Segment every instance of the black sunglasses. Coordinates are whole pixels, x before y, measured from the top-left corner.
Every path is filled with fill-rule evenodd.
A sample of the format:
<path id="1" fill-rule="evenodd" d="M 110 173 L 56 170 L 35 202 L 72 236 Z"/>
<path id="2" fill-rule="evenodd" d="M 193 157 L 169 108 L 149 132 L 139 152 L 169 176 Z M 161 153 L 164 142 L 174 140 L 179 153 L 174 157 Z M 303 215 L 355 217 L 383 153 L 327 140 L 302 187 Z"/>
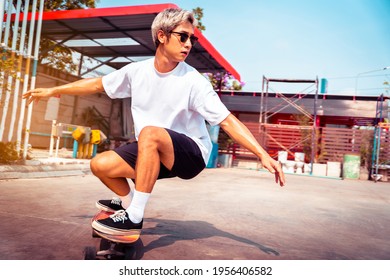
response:
<path id="1" fill-rule="evenodd" d="M 193 46 L 197 43 L 198 39 L 199 38 L 193 35 L 190 36 L 186 33 L 176 32 L 172 31 L 169 33 L 172 33 L 176 34 L 180 36 L 180 42 L 182 43 L 186 43 L 189 38 L 192 46 Z"/>

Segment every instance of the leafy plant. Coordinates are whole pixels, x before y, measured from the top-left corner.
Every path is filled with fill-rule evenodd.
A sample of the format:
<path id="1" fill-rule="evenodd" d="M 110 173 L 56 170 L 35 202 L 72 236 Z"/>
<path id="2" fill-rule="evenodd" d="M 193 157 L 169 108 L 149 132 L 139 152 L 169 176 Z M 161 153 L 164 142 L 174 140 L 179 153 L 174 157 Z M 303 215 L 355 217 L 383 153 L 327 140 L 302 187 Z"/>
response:
<path id="1" fill-rule="evenodd" d="M 7 143 L 0 142 L 0 164 L 8 164 L 17 161 L 19 158 L 18 154 L 16 150 L 16 143 L 11 142 Z"/>
<path id="2" fill-rule="evenodd" d="M 73 60 L 73 53 L 70 48 L 63 45 L 59 45 L 55 42 L 46 38 L 42 38 L 40 45 L 40 56 L 38 59 L 41 64 L 45 64 L 57 69 L 65 71 L 70 72 L 76 71 L 78 66 Z M 44 3 L 44 10 L 46 11 L 69 10 L 91 8 L 95 8 L 97 1 L 93 0 L 46 0 Z"/>
<path id="3" fill-rule="evenodd" d="M 361 166 L 366 168 L 368 171 L 371 167 L 372 159 L 373 139 L 374 137 L 373 130 L 365 129 L 362 134 L 360 150 L 361 162 Z"/>
<path id="4" fill-rule="evenodd" d="M 305 161 L 310 162 L 312 154 L 313 144 L 313 129 L 300 129 L 302 141 L 302 148 L 305 155 Z M 314 160 L 316 163 L 323 162 L 326 153 L 323 147 L 323 143 L 319 142 L 320 137 L 322 132 L 317 128 L 315 132 L 316 145 L 315 156 Z M 313 120 L 307 116 L 302 114 L 294 114 L 294 119 L 298 122 L 299 126 L 305 127 L 309 127 L 313 125 Z"/>
<path id="5" fill-rule="evenodd" d="M 215 91 L 220 89 L 223 90 L 241 90 L 245 84 L 246 83 L 237 81 L 233 76 L 228 73 L 204 73 L 203 75 L 210 81 Z"/>
<path id="6" fill-rule="evenodd" d="M 12 87 L 12 82 L 11 84 L 7 83 L 7 80 L 12 77 L 12 79 L 17 79 L 22 81 L 22 79 L 21 78 L 17 76 L 17 70 L 18 58 L 14 55 L 12 55 L 10 51 L 2 50 L 0 48 L 0 73 L 1 71 L 0 80 L 0 108 L 4 107 L 5 102 L 3 98 L 1 98 L 2 94 L 7 91 L 11 91 L 12 90 L 11 85 Z"/>
<path id="7" fill-rule="evenodd" d="M 39 55 L 38 60 L 40 64 L 45 64 L 54 68 L 65 71 L 70 72 L 77 70 L 77 65 L 73 59 L 73 53 L 70 48 L 63 45 L 58 45 L 57 42 L 50 40 L 46 38 L 41 38 Z M 44 11 L 72 10 L 76 9 L 95 8 L 97 0 L 44 0 Z M 31 13 L 32 5 L 32 1 L 30 1 L 28 9 Z M 25 2 L 26 1 L 22 1 L 22 10 L 24 10 Z M 26 34 L 26 38 L 25 42 L 28 42 L 28 34 Z M 14 5 L 16 5 L 16 1 L 14 0 Z"/>
<path id="8" fill-rule="evenodd" d="M 201 21 L 204 15 L 203 12 L 203 8 L 197 7 L 192 10 L 193 13 L 195 18 L 197 19 L 198 23 L 198 24 L 197 28 L 201 31 L 205 31 L 206 29 L 206 28 Z"/>

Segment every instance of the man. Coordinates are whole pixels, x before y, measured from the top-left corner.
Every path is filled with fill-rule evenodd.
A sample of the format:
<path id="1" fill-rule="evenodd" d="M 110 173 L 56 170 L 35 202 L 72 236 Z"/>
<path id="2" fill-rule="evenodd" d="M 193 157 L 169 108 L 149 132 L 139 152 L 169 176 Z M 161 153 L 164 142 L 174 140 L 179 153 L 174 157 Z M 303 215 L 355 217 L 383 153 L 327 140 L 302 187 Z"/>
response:
<path id="1" fill-rule="evenodd" d="M 184 62 L 197 39 L 194 35 L 194 29 L 198 23 L 190 12 L 179 9 L 166 9 L 157 15 L 152 25 L 152 36 L 156 46 L 156 53 L 154 58 L 128 65 L 103 77 L 83 79 L 69 84 L 51 88 L 40 88 L 28 91 L 22 96 L 30 102 L 60 94 L 85 95 L 105 91 L 110 98 L 121 98 L 132 97 L 132 111 L 137 142 L 129 143 L 112 151 L 101 153 L 91 160 L 91 171 L 119 197 L 112 200 L 99 200 L 96 206 L 101 209 L 116 212 L 106 219 L 93 222 L 92 227 L 102 232 L 110 234 L 122 234 L 142 228 L 144 210 L 157 179 L 175 177 L 191 179 L 202 171 L 208 161 L 212 147 L 205 120 L 212 125 L 220 125 L 232 139 L 255 154 L 261 161 L 264 168 L 275 174 L 276 182 L 283 186 L 285 182 L 284 175 L 278 162 L 272 159 L 258 143 L 248 129 L 235 117 L 227 109 L 214 91 L 209 81 L 193 68 Z M 135 179 L 135 190 L 131 190 L 127 178 Z"/>

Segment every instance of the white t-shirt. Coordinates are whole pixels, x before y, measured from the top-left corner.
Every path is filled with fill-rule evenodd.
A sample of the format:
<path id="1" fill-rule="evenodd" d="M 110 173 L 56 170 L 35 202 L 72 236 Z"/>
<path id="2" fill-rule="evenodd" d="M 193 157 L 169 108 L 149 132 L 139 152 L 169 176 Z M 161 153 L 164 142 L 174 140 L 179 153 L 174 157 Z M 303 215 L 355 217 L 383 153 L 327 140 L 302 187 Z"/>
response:
<path id="1" fill-rule="evenodd" d="M 131 108 L 134 122 L 135 136 L 138 139 L 139 132 L 146 126 L 154 126 L 166 128 L 186 135 L 195 141 L 201 150 L 204 161 L 207 164 L 211 151 L 212 147 L 211 141 L 206 127 L 205 120 L 212 126 L 216 125 L 223 121 L 230 113 L 211 86 L 210 82 L 195 69 L 184 62 L 179 63 L 175 69 L 168 73 L 159 73 L 154 66 L 154 57 L 143 61 L 129 64 L 103 77 L 103 85 L 107 95 L 111 98 L 123 98 L 132 97 Z"/>

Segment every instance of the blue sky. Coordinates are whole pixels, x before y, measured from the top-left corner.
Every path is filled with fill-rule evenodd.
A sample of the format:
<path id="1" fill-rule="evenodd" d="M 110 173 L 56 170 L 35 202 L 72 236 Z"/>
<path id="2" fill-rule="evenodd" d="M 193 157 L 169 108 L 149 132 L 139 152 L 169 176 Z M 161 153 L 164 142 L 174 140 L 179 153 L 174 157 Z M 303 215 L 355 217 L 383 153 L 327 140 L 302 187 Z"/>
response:
<path id="1" fill-rule="evenodd" d="M 275 78 L 306 79 L 326 78 L 328 82 L 328 94 L 363 95 L 379 95 L 386 92 L 385 81 L 390 82 L 390 68 L 383 71 L 384 67 L 390 66 L 390 0 L 253 0 L 227 0 L 221 1 L 197 0 L 157 1 L 123 0 L 99 0 L 98 7 L 108 7 L 166 3 L 172 3 L 184 9 L 191 10 L 197 7 L 203 8 L 204 16 L 202 23 L 207 27 L 203 34 L 240 74 L 242 79 L 246 84 L 243 91 L 261 91 L 262 77 Z M 290 85 L 276 84 L 272 91 L 303 90 L 307 85 L 294 88 Z"/>

